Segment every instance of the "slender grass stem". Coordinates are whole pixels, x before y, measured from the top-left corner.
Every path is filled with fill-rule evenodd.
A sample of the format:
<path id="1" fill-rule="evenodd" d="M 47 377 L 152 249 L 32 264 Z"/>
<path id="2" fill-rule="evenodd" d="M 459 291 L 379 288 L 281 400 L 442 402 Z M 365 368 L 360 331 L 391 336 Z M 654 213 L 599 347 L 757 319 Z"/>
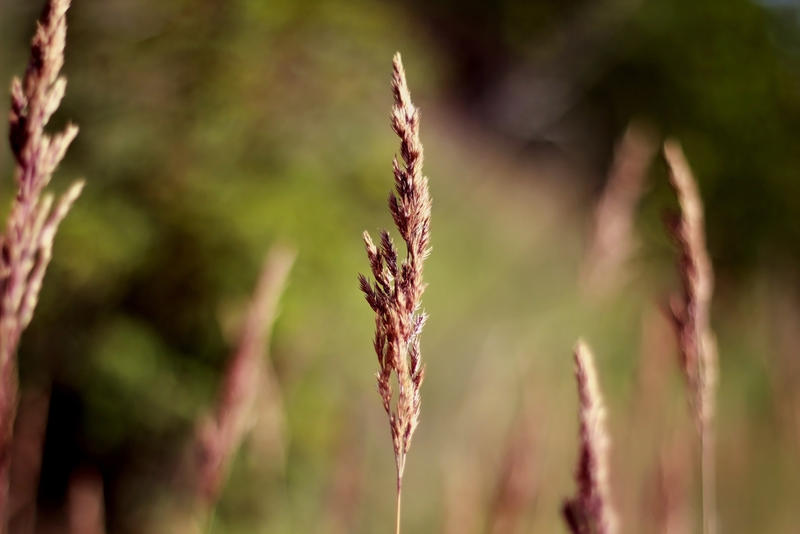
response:
<path id="1" fill-rule="evenodd" d="M 397 491 L 396 506 L 396 524 L 395 533 L 400 534 L 401 528 L 401 516 L 402 494 L 402 480 L 398 479 Z"/>
<path id="2" fill-rule="evenodd" d="M 717 529 L 716 506 L 714 440 L 713 429 L 710 427 L 710 422 L 703 430 L 701 437 L 701 491 L 703 522 L 703 534 L 717 534 Z"/>

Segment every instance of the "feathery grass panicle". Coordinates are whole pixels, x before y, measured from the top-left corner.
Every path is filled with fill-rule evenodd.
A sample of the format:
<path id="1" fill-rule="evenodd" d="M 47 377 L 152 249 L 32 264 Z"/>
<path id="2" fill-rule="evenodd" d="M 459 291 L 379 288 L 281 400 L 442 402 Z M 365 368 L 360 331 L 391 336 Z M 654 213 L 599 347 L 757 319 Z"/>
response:
<path id="1" fill-rule="evenodd" d="M 608 476 L 608 451 L 610 442 L 606 426 L 606 411 L 601 393 L 591 352 L 584 342 L 579 340 L 574 349 L 575 370 L 579 399 L 580 441 L 580 453 L 576 473 L 578 489 L 577 495 L 564 503 L 563 515 L 572 534 L 615 534 L 617 530 L 617 516 L 612 504 Z"/>
<path id="2" fill-rule="evenodd" d="M 359 274 L 360 286 L 368 303 L 376 315 L 376 330 L 374 344 L 379 366 L 377 375 L 378 391 L 389 420 L 396 464 L 398 507 L 397 529 L 399 533 L 400 499 L 405 462 L 412 438 L 419 421 L 420 407 L 420 389 L 424 376 L 420 353 L 420 335 L 427 316 L 419 311 L 423 290 L 423 263 L 429 253 L 429 232 L 431 205 L 427 179 L 422 173 L 423 149 L 419 139 L 419 112 L 411 100 L 400 55 L 398 52 L 393 58 L 392 89 L 394 100 L 391 117 L 392 128 L 400 139 L 400 163 L 395 156 L 392 164 L 396 191 L 389 196 L 389 208 L 397 228 L 406 246 L 406 258 L 398 265 L 398 253 L 387 231 L 382 231 L 377 247 L 367 231 L 363 236 L 374 282 L 370 282 L 365 276 Z M 391 381 L 393 373 L 397 377 L 398 391 L 394 408 Z"/>
<path id="3" fill-rule="evenodd" d="M 294 250 L 274 247 L 267 256 L 240 333 L 238 345 L 228 361 L 215 411 L 199 428 L 196 440 L 196 492 L 208 507 L 213 507 L 217 500 L 230 462 L 253 422 L 253 409 L 261 390 L 269 390 L 269 409 L 277 409 L 282 419 L 282 409 L 273 371 L 264 363 L 264 354 L 268 346 L 271 329 L 277 313 L 278 304 L 296 255 Z"/>
<path id="4" fill-rule="evenodd" d="M 669 229 L 679 250 L 678 270 L 681 278 L 682 293 L 671 298 L 670 306 L 678 340 L 683 370 L 689 390 L 690 402 L 701 443 L 701 455 L 703 514 L 703 531 L 707 534 L 714 534 L 717 529 L 715 502 L 714 429 L 715 396 L 718 370 L 716 340 L 710 326 L 710 306 L 714 284 L 712 267 L 706 245 L 703 206 L 697 186 L 688 163 L 679 144 L 675 141 L 669 140 L 664 143 L 664 154 L 670 169 L 670 183 L 679 201 L 680 215 L 671 221 Z"/>
<path id="5" fill-rule="evenodd" d="M 52 194 L 42 194 L 79 129 L 70 123 L 62 132 L 53 135 L 45 134 L 45 128 L 60 104 L 66 90 L 66 79 L 59 75 L 63 65 L 66 34 L 66 14 L 71 0 L 50 0 L 44 10 L 32 42 L 30 62 L 23 79 L 14 78 L 11 88 L 11 105 L 9 117 L 9 141 L 16 165 L 15 174 L 17 190 L 2 238 L 2 254 L 0 258 L 0 283 L 3 289 L 0 304 L 0 521 L 7 521 L 9 451 L 17 396 L 16 355 L 20 337 L 32 318 L 47 267 L 51 259 L 54 237 L 59 226 L 82 190 L 83 182 L 75 182 L 56 202 Z"/>

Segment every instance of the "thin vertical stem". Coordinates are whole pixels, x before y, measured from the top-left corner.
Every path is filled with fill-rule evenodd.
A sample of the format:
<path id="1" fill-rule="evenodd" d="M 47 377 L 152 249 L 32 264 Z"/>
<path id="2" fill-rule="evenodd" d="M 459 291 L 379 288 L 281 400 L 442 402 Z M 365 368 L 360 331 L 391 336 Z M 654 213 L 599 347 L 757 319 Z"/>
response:
<path id="1" fill-rule="evenodd" d="M 396 512 L 396 526 L 395 533 L 400 534 L 401 518 L 401 513 L 402 491 L 402 479 L 398 476 L 397 487 Z"/>
<path id="2" fill-rule="evenodd" d="M 701 491 L 703 518 L 703 530 L 704 534 L 717 534 L 717 529 L 715 483 L 714 439 L 713 430 L 708 422 L 701 435 Z"/>

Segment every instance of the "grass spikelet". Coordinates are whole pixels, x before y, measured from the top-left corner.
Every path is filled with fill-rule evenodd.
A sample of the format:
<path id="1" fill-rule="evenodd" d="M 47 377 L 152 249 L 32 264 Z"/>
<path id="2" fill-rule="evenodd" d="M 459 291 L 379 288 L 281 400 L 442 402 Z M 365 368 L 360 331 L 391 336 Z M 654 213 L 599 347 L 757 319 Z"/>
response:
<path id="1" fill-rule="evenodd" d="M 701 452 L 703 530 L 704 534 L 715 534 L 717 530 L 715 498 L 714 407 L 718 368 L 716 341 L 710 326 L 710 306 L 714 283 L 712 267 L 706 245 L 703 206 L 697 186 L 688 163 L 679 144 L 669 139 L 664 145 L 664 152 L 670 171 L 670 183 L 678 199 L 680 210 L 678 217 L 670 221 L 669 229 L 679 251 L 678 269 L 682 287 L 681 293 L 671 299 L 670 306 L 679 346 L 683 373 L 687 382 L 691 407 L 700 438 Z"/>
<path id="2" fill-rule="evenodd" d="M 564 517 L 572 534 L 615 534 L 617 530 L 617 518 L 611 500 L 608 476 L 608 451 L 610 442 L 606 425 L 606 411 L 596 374 L 593 358 L 589 348 L 580 340 L 574 350 L 575 370 L 579 399 L 580 443 L 580 451 L 576 474 L 578 490 L 576 496 L 566 501 L 563 508 Z"/>
<path id="3" fill-rule="evenodd" d="M 368 232 L 364 232 L 363 236 L 374 282 L 360 274 L 360 287 L 376 316 L 376 328 L 374 346 L 378 359 L 377 384 L 383 406 L 389 418 L 397 475 L 397 510 L 396 533 L 400 531 L 400 511 L 403 476 L 406 458 L 420 415 L 420 390 L 424 375 L 420 351 L 420 335 L 427 316 L 419 310 L 424 289 L 423 276 L 423 263 L 429 253 L 429 233 L 431 205 L 427 179 L 422 173 L 423 149 L 419 139 L 419 111 L 412 103 L 400 54 L 393 57 L 392 88 L 394 100 L 391 117 L 392 128 L 400 139 L 400 163 L 395 157 L 392 164 L 396 190 L 389 197 L 389 208 L 396 226 L 406 246 L 406 258 L 398 264 L 398 253 L 387 231 L 381 232 L 379 245 L 375 244 Z M 393 399 L 391 380 L 393 375 L 397 378 L 397 398 Z"/>

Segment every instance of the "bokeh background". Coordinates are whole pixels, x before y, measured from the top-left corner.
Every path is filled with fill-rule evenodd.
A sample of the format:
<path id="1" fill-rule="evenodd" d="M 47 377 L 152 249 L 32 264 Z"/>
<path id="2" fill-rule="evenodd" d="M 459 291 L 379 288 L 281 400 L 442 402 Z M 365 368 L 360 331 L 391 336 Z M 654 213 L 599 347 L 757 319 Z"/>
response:
<path id="1" fill-rule="evenodd" d="M 387 424 L 375 390 L 371 312 L 358 291 L 356 274 L 368 270 L 360 232 L 392 225 L 386 206 L 397 142 L 389 127 L 391 54 L 402 50 L 413 97 L 422 110 L 422 137 L 434 203 L 423 353 L 427 366 L 422 420 L 409 457 L 405 476 L 404 531 L 417 533 L 563 532 L 559 503 L 572 492 L 578 430 L 570 348 L 580 335 L 594 348 L 607 401 L 613 444 L 613 491 L 627 532 L 664 532 L 665 506 L 680 532 L 699 532 L 696 442 L 664 303 L 677 286 L 674 252 L 661 218 L 676 207 L 659 155 L 649 165 L 633 223 L 636 248 L 593 292 L 582 281 L 595 206 L 612 166 L 615 146 L 633 121 L 658 143 L 665 135 L 680 139 L 695 170 L 707 209 L 708 241 L 718 280 L 711 320 L 719 338 L 718 495 L 721 533 L 796 532 L 800 481 L 800 9 L 790 0 L 407 1 L 351 0 L 76 0 L 68 16 L 67 97 L 54 122 L 76 121 L 82 129 L 52 185 L 59 191 L 75 177 L 87 177 L 87 189 L 62 228 L 35 320 L 22 340 L 20 360 L 24 398 L 40 399 L 47 421 L 37 507 L 39 532 L 65 532 L 76 479 L 102 496 L 107 533 L 181 532 L 184 513 L 171 480 L 197 420 L 213 406 L 222 368 L 235 343 L 231 331 L 255 284 L 264 254 L 278 242 L 298 250 L 268 355 L 280 387 L 286 426 L 273 447 L 248 439 L 237 456 L 209 531 L 216 533 L 386 533 L 394 522 L 394 466 Z M 39 0 L 0 0 L 0 81 L 24 71 Z M 508 464 L 517 475 L 512 513 L 497 495 Z M 0 150 L 3 198 L 12 195 L 12 160 Z M 502 513 L 514 516 L 510 529 L 495 524 Z"/>

